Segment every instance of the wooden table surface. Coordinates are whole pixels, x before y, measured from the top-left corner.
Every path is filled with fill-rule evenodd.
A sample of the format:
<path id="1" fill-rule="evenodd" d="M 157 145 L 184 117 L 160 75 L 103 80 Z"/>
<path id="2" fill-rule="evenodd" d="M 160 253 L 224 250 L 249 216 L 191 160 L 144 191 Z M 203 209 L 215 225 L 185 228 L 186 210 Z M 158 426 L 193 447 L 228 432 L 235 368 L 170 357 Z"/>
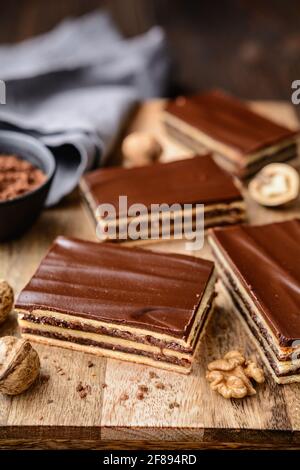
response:
<path id="1" fill-rule="evenodd" d="M 155 369 L 158 378 L 151 378 L 149 372 L 155 370 L 148 367 L 87 355 L 58 348 L 36 345 L 42 364 L 42 374 L 37 384 L 23 395 L 11 398 L 0 396 L 0 448 L 107 448 L 111 449 L 146 448 L 261 448 L 300 447 L 300 384 L 277 386 L 268 375 L 265 385 L 257 387 L 257 395 L 238 401 L 228 401 L 211 391 L 205 379 L 206 364 L 231 349 L 241 347 L 249 355 L 259 357 L 252 344 L 228 306 L 223 304 L 211 321 L 190 375 L 186 376 Z M 53 239 L 58 235 L 74 236 L 91 240 L 95 239 L 95 230 L 80 203 L 78 194 L 73 194 L 57 207 L 44 212 L 33 228 L 20 240 L 0 245 L 0 277 L 7 279 L 18 293 L 34 272 Z M 165 148 L 163 157 L 164 161 L 192 154 L 166 136 L 160 122 L 161 101 L 154 101 L 141 106 L 127 131 L 149 129 L 159 137 Z M 262 223 L 289 218 L 300 215 L 300 205 L 299 201 L 288 210 L 268 210 L 260 207 L 248 198 L 246 189 L 243 189 L 246 198 L 250 223 Z M 255 103 L 256 108 L 278 120 L 296 127 L 297 121 L 293 109 L 288 103 Z M 177 241 L 149 245 L 152 249 L 179 252 L 185 252 L 185 243 Z M 0 330 L 0 335 L 19 334 L 14 314 Z M 91 388 L 91 393 L 81 399 L 76 389 L 80 381 Z M 143 401 L 136 398 L 139 385 L 146 385 L 150 388 Z M 196 256 L 212 257 L 206 244 L 201 251 L 190 253 Z M 94 367 L 88 367 L 89 361 L 93 363 Z M 128 400 L 123 400 L 124 394 L 128 395 Z"/>

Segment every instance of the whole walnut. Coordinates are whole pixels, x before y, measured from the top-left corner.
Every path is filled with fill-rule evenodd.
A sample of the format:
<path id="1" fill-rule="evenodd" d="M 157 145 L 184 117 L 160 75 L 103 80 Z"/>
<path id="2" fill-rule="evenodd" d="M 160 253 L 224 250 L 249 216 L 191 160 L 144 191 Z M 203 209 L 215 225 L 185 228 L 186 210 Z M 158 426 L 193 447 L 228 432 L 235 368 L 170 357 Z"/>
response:
<path id="1" fill-rule="evenodd" d="M 8 336 L 0 338 L 0 392 L 9 395 L 16 395 L 21 393 L 28 389 L 38 377 L 40 369 L 40 362 L 38 354 L 32 347 L 28 340 L 11 336 Z"/>
<path id="2" fill-rule="evenodd" d="M 14 293 L 12 287 L 4 280 L 0 280 L 0 326 L 6 320 L 13 307 L 14 301 Z"/>
<path id="3" fill-rule="evenodd" d="M 127 160 L 126 164 L 135 165 L 133 166 L 146 165 L 152 163 L 158 160 L 163 150 L 161 145 L 156 138 L 152 135 L 148 133 L 144 132 L 135 132 L 128 135 L 124 140 L 122 144 L 122 152 L 124 156 Z"/>

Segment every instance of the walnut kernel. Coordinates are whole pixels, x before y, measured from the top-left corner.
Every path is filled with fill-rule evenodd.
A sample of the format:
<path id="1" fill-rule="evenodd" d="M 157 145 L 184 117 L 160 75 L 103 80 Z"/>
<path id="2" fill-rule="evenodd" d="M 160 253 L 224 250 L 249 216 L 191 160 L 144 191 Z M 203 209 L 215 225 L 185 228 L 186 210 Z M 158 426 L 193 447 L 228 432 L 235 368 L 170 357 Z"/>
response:
<path id="1" fill-rule="evenodd" d="M 254 361 L 247 361 L 240 351 L 235 350 L 228 352 L 223 358 L 211 362 L 208 366 L 208 370 L 206 376 L 212 390 L 216 391 L 225 398 L 242 398 L 248 395 L 254 395 L 256 392 L 252 384 L 250 379 L 252 379 L 258 383 L 264 383 L 264 374 L 262 369 L 258 367 Z"/>

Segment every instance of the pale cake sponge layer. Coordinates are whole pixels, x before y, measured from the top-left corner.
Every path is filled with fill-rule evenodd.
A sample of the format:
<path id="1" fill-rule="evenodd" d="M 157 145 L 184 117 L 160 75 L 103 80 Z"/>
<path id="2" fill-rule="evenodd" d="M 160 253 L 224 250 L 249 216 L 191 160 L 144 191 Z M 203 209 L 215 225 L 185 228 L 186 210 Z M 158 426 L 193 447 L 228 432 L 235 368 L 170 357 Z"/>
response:
<path id="1" fill-rule="evenodd" d="M 188 216 L 198 214 L 204 211 L 204 214 L 214 211 L 227 212 L 231 210 L 236 210 L 242 212 L 246 212 L 246 205 L 244 201 L 235 201 L 233 202 L 224 203 L 216 204 L 205 204 L 203 208 L 195 206 L 187 209 L 175 211 L 161 211 L 153 216 L 153 220 L 157 220 L 170 219 L 171 220 L 184 214 Z M 146 214 L 141 215 L 137 217 L 127 217 L 127 219 L 123 217 L 116 220 L 102 219 L 99 215 L 96 219 L 105 226 L 112 226 L 114 225 L 119 226 L 126 223 L 126 221 L 132 221 L 136 220 L 141 221 L 147 220 L 151 212 L 151 211 Z M 201 204 L 201 201 L 198 202 Z"/>
<path id="2" fill-rule="evenodd" d="M 264 363 L 271 375 L 275 382 L 279 384 L 288 384 L 300 382 L 300 374 L 293 374 L 285 376 L 280 376 L 276 375 L 275 371 L 269 361 L 266 355 L 263 351 L 260 343 L 255 336 L 251 330 L 247 322 L 240 313 L 236 306 L 231 302 L 233 311 L 238 317 L 242 323 L 243 326 L 248 335 L 251 339 L 256 348 L 260 353 L 260 355 Z M 221 288 L 223 293 L 231 300 L 230 294 L 224 284 L 221 284 Z"/>
<path id="3" fill-rule="evenodd" d="M 180 234 L 180 238 L 174 235 L 175 228 L 179 226 L 170 226 L 170 230 L 163 232 L 159 229 L 159 237 L 155 237 L 151 238 L 151 230 L 141 231 L 139 234 L 139 238 L 135 240 L 128 238 L 121 238 L 111 239 L 108 237 L 101 241 L 109 241 L 122 243 L 141 242 L 145 241 L 150 242 L 158 242 L 163 240 L 174 239 L 178 239 L 183 240 L 187 238 L 187 235 L 193 235 L 193 232 Z M 246 218 L 246 214 L 242 212 L 240 213 L 232 214 L 225 212 L 223 214 L 218 216 L 210 217 L 205 215 L 204 224 L 204 231 L 208 228 L 216 226 L 229 225 L 245 222 Z M 197 222 L 193 221 L 192 230 L 195 231 Z"/>
<path id="4" fill-rule="evenodd" d="M 246 206 L 244 201 L 234 201 L 234 202 L 215 204 L 204 204 L 204 227 L 206 228 L 218 225 L 226 225 L 240 223 L 246 220 Z M 120 229 L 125 230 L 129 223 L 137 221 L 141 223 L 149 218 L 150 213 L 136 217 L 121 218 L 116 220 L 103 219 L 97 215 L 97 205 L 91 194 L 83 181 L 81 186 L 85 188 L 85 204 L 87 205 L 89 214 L 95 224 L 99 224 L 99 228 L 103 231 L 113 229 L 118 233 Z M 193 230 L 195 229 L 196 215 L 202 212 L 202 208 L 193 207 L 184 211 L 159 212 L 158 216 L 152 219 L 152 224 L 160 224 L 165 220 L 170 221 L 170 234 L 171 240 L 176 226 L 176 218 L 182 220 L 183 212 L 186 217 L 193 216 Z M 158 242 L 163 239 L 162 227 L 159 225 L 159 237 L 155 238 L 150 238 L 151 230 L 148 229 L 140 231 L 140 238 L 136 240 L 118 238 L 114 239 L 107 238 L 103 235 L 103 241 L 112 241 L 135 244 L 146 241 L 146 243 L 153 242 Z M 214 215 L 215 211 L 220 214 Z"/>
<path id="5" fill-rule="evenodd" d="M 216 266 L 219 274 L 226 284 L 228 281 L 225 273 L 229 274 L 237 289 L 236 295 L 238 295 L 241 302 L 243 302 L 248 318 L 252 311 L 254 316 L 251 318 L 258 328 L 260 333 L 264 335 L 266 340 L 277 356 L 278 359 L 283 361 L 288 359 L 292 353 L 300 351 L 300 345 L 296 345 L 295 347 L 281 347 L 277 338 L 266 322 L 256 305 L 254 303 L 244 286 L 239 281 L 229 263 L 213 239 L 209 236 L 209 241 L 215 256 Z M 244 304 L 246 300 L 247 305 Z"/>
<path id="6" fill-rule="evenodd" d="M 246 220 L 246 215 L 244 214 L 229 215 L 225 214 L 223 216 L 219 216 L 208 218 L 205 219 L 204 228 L 205 228 L 222 225 L 228 225 L 233 224 L 240 223 Z"/>
<path id="7" fill-rule="evenodd" d="M 213 299 L 211 295 L 210 303 L 207 303 L 198 322 L 193 325 L 193 331 L 194 337 L 192 342 L 192 346 L 189 351 L 179 351 L 175 349 L 175 339 L 173 342 L 173 350 L 162 346 L 159 347 L 151 344 L 147 344 L 140 342 L 113 336 L 79 330 L 68 327 L 57 326 L 41 323 L 37 323 L 23 319 L 24 315 L 19 314 L 19 323 L 22 333 L 30 331 L 30 335 L 42 335 L 40 336 L 54 335 L 62 336 L 68 341 L 84 341 L 87 345 L 90 341 L 91 344 L 96 343 L 107 346 L 107 349 L 119 350 L 120 348 L 138 351 L 160 356 L 162 355 L 171 358 L 175 358 L 179 360 L 191 360 L 201 329 L 206 321 L 209 311 L 213 309 Z M 62 318 L 62 316 L 56 313 L 55 318 Z M 82 325 L 85 325 L 85 319 L 82 319 Z M 53 312 L 45 312 L 49 315 Z"/>
<path id="8" fill-rule="evenodd" d="M 81 339 L 87 342 L 97 342 L 102 344 L 106 344 L 109 349 L 115 349 L 122 348 L 133 349 L 155 354 L 189 360 L 194 351 L 193 347 L 197 341 L 199 332 L 205 322 L 210 310 L 213 308 L 213 297 L 211 297 L 210 301 L 207 305 L 198 323 L 195 322 L 193 343 L 188 351 L 176 350 L 176 345 L 175 341 L 171 344 L 172 348 L 164 347 L 163 342 L 158 346 L 137 341 L 98 333 L 84 331 L 69 327 L 55 326 L 43 323 L 37 323 L 33 321 L 24 320 L 24 315 L 19 315 L 19 324 L 22 332 L 31 329 L 30 334 L 44 335 L 51 334 L 58 334 L 70 337 Z M 56 312 L 55 319 L 61 318 L 63 317 Z M 82 325 L 85 325 L 85 320 L 82 318 Z"/>
<path id="9" fill-rule="evenodd" d="M 25 332 L 22 332 L 22 336 L 30 341 L 44 344 L 50 346 L 62 347 L 76 351 L 92 354 L 118 360 L 123 360 L 139 364 L 143 364 L 148 366 L 157 367 L 170 371 L 187 374 L 191 371 L 192 362 L 187 363 L 185 366 L 169 363 L 162 360 L 156 360 L 150 357 L 143 356 L 136 354 L 128 353 L 111 349 L 106 349 L 93 346 L 83 345 L 66 340 L 50 338 Z M 213 313 L 213 306 L 212 306 L 201 331 L 194 351 L 190 358 L 191 362 L 197 351 L 203 335 L 205 334 L 206 328 Z"/>
<path id="10" fill-rule="evenodd" d="M 130 348 L 155 354 L 162 354 L 167 356 L 185 359 L 189 360 L 190 356 L 190 353 L 177 352 L 177 351 L 166 348 L 161 348 L 149 344 L 145 344 L 120 338 L 112 336 L 108 336 L 100 334 L 82 331 L 43 324 L 35 323 L 21 319 L 19 319 L 19 324 L 22 332 L 28 329 L 32 330 L 31 334 L 37 333 L 42 335 L 46 333 L 60 334 L 65 336 L 66 338 L 71 337 L 82 339 L 87 341 L 103 343 L 107 345 L 109 349 L 118 349 L 118 347 Z"/>
<path id="11" fill-rule="evenodd" d="M 217 226 L 227 226 L 239 223 L 244 223 L 247 219 L 246 214 L 241 214 L 234 216 L 223 216 L 210 218 L 206 218 L 204 228 L 205 233 L 211 228 Z M 151 244 L 159 243 L 169 240 L 178 240 L 178 238 L 173 235 L 175 234 L 170 234 L 170 237 L 166 238 L 140 238 L 136 240 L 127 239 L 123 240 L 109 240 L 110 242 L 119 243 L 123 243 L 127 246 L 133 247 L 136 246 L 145 246 Z M 181 240 L 191 242 L 195 239 L 195 233 L 191 232 L 185 234 L 179 238 Z"/>
<path id="12" fill-rule="evenodd" d="M 90 346 L 77 344 L 66 340 L 66 341 L 34 335 L 28 333 L 22 332 L 22 337 L 27 339 L 32 342 L 36 342 L 50 346 L 62 347 L 68 349 L 81 352 L 105 357 L 122 361 L 135 362 L 133 363 L 142 364 L 154 367 L 158 367 L 167 370 L 187 374 L 190 372 L 190 367 L 185 367 L 174 364 L 159 361 L 146 357 L 126 353 L 114 350 L 106 349 L 102 349 L 99 347 Z"/>

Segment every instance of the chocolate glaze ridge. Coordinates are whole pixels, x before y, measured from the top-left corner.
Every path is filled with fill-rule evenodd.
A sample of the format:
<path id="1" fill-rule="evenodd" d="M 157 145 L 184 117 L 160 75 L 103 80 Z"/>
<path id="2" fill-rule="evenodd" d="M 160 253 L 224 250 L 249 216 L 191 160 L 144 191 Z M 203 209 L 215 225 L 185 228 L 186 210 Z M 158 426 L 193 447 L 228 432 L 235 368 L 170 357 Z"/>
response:
<path id="1" fill-rule="evenodd" d="M 193 324 L 194 317 L 214 268 L 213 262 L 194 257 L 174 254 L 157 253 L 137 248 L 125 248 L 109 243 L 103 244 L 66 238 L 58 237 L 41 263 L 37 271 L 17 299 L 16 307 L 30 312 L 35 309 L 51 310 L 101 321 L 127 325 L 168 334 L 175 337 L 186 338 Z"/>
<path id="2" fill-rule="evenodd" d="M 291 345 L 294 340 L 300 340 L 300 219 L 296 219 L 288 221 L 260 226 L 250 226 L 244 225 L 221 229 L 215 229 L 211 231 L 213 239 L 217 244 L 239 279 L 259 309 L 281 345 Z"/>
<path id="3" fill-rule="evenodd" d="M 158 163 L 148 166 L 133 168 L 111 168 L 96 170 L 85 175 L 83 180 L 97 207 L 100 203 L 110 203 L 116 208 L 118 217 L 122 215 L 119 209 L 119 195 L 126 195 L 128 199 L 128 206 L 137 203 L 142 203 L 148 208 L 153 204 L 171 204 L 175 203 L 182 204 L 192 204 L 201 203 L 205 204 L 222 203 L 228 203 L 242 199 L 241 193 L 234 184 L 232 178 L 217 165 L 210 155 L 206 155 L 167 163 Z"/>
<path id="4" fill-rule="evenodd" d="M 234 97 L 219 90 L 215 90 L 198 95 L 184 98 L 184 100 L 173 100 L 168 103 L 166 107 L 166 112 L 178 118 L 214 139 L 223 143 L 235 149 L 244 155 L 253 153 L 266 147 L 296 136 L 298 132 L 289 129 L 270 120 L 251 110 L 246 104 Z"/>

